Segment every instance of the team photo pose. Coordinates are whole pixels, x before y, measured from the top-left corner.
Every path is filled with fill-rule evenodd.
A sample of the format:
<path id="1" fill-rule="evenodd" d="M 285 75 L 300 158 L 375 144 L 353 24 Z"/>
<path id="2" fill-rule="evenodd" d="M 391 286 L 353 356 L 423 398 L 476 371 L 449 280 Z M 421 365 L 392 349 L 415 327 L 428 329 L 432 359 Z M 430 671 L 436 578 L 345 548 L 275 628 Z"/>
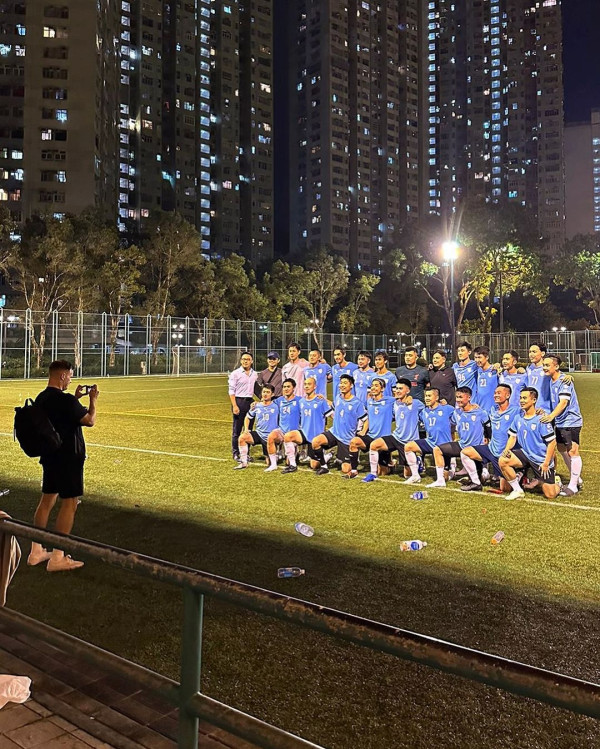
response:
<path id="1" fill-rule="evenodd" d="M 362 350 L 358 353 L 357 358 L 358 368 L 354 371 L 353 376 L 355 380 L 355 395 L 365 404 L 367 403 L 371 383 L 376 374 L 371 365 L 372 356 L 370 352 Z"/>
<path id="2" fill-rule="evenodd" d="M 333 350 L 333 356 L 335 363 L 332 367 L 332 383 L 333 401 L 334 405 L 339 394 L 339 381 L 342 375 L 346 374 L 354 377 L 354 373 L 358 368 L 358 364 L 346 360 L 346 350 L 338 346 Z"/>
<path id="3" fill-rule="evenodd" d="M 326 397 L 327 393 L 327 384 L 332 380 L 332 368 L 327 362 L 323 361 L 321 350 L 317 348 L 310 350 L 308 358 L 309 365 L 304 371 L 304 378 L 313 377 L 316 381 L 316 394 Z"/>
<path id="4" fill-rule="evenodd" d="M 425 428 L 425 437 L 407 443 L 404 448 L 406 461 L 411 472 L 410 476 L 405 480 L 404 484 L 419 484 L 421 480 L 417 456 L 433 455 L 435 447 L 451 442 L 454 422 L 454 407 L 449 405 L 440 403 L 440 394 L 438 388 L 431 388 L 425 391 L 425 407 L 421 414 L 421 420 Z"/>
<path id="5" fill-rule="evenodd" d="M 289 474 L 297 471 L 296 447 L 306 446 L 312 470 L 316 470 L 321 466 L 315 456 L 312 446 L 313 439 L 325 431 L 327 418 L 333 413 L 332 404 L 316 392 L 317 382 L 314 377 L 310 376 L 304 379 L 304 397 L 300 399 L 300 423 L 297 429 L 286 432 L 284 436 L 284 451 L 289 464 L 282 470 L 282 474 Z"/>
<path id="6" fill-rule="evenodd" d="M 377 477 L 379 468 L 383 467 L 389 471 L 391 456 L 389 452 L 383 451 L 379 452 L 370 450 L 370 446 L 374 440 L 391 433 L 394 414 L 395 397 L 384 396 L 385 381 L 376 377 L 371 384 L 371 395 L 367 402 L 368 430 L 366 434 L 354 436 L 350 443 L 350 458 L 351 470 L 347 477 L 355 478 L 358 474 L 359 450 L 369 451 L 370 473 L 366 475 Z"/>
<path id="7" fill-rule="evenodd" d="M 374 358 L 375 376 L 385 382 L 385 386 L 384 395 L 389 396 L 393 396 L 393 389 L 397 382 L 396 374 L 388 370 L 387 366 L 389 358 L 386 352 L 382 351 L 377 351 Z"/>
<path id="8" fill-rule="evenodd" d="M 486 346 L 481 346 L 474 349 L 474 359 L 477 365 L 477 387 L 472 397 L 472 402 L 479 406 L 488 412 L 494 405 L 494 393 L 499 381 L 497 369 L 490 362 L 490 349 Z"/>
<path id="9" fill-rule="evenodd" d="M 263 453 L 267 457 L 267 441 L 269 436 L 278 426 L 279 409 L 277 403 L 273 401 L 274 389 L 272 385 L 263 385 L 261 393 L 261 402 L 253 403 L 246 418 L 245 428 L 238 440 L 240 461 L 233 469 L 243 469 L 248 468 L 249 448 L 254 445 L 262 445 Z M 249 422 L 253 417 L 255 429 L 249 430 Z"/>
<path id="10" fill-rule="evenodd" d="M 269 465 L 264 472 L 272 472 L 277 470 L 278 466 L 278 448 L 284 441 L 285 434 L 289 432 L 298 430 L 300 421 L 300 404 L 301 398 L 295 394 L 296 383 L 293 379 L 289 378 L 283 381 L 282 388 L 282 397 L 276 399 L 275 403 L 278 408 L 278 426 L 268 435 L 267 442 L 267 449 Z"/>
<path id="11" fill-rule="evenodd" d="M 526 381 L 527 377 L 523 370 L 519 370 L 517 366 L 518 362 L 518 352 L 511 350 L 503 354 L 501 362 L 501 369 L 498 376 L 498 380 L 499 384 L 507 384 L 511 389 L 511 405 L 518 406 L 520 402 L 519 397 L 521 390 L 527 385 Z"/>
<path id="12" fill-rule="evenodd" d="M 428 368 L 418 364 L 418 353 L 416 348 L 412 346 L 408 346 L 404 351 L 404 365 L 399 365 L 395 371 L 397 380 L 403 378 L 408 379 L 411 383 L 411 394 L 413 398 L 416 398 L 424 402 L 424 390 L 430 383 L 430 373 Z"/>

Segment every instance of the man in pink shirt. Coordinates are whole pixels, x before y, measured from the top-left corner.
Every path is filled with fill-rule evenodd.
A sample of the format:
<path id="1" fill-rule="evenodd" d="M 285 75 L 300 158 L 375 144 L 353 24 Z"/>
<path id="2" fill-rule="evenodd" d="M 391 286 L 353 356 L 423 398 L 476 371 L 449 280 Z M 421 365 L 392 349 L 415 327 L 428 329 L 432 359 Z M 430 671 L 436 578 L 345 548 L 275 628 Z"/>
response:
<path id="1" fill-rule="evenodd" d="M 294 394 L 301 397 L 304 397 L 304 371 L 309 366 L 309 362 L 303 358 L 300 358 L 301 349 L 298 343 L 293 342 L 288 345 L 288 361 L 283 365 L 282 372 L 283 380 L 288 379 L 293 379 L 296 383 Z"/>

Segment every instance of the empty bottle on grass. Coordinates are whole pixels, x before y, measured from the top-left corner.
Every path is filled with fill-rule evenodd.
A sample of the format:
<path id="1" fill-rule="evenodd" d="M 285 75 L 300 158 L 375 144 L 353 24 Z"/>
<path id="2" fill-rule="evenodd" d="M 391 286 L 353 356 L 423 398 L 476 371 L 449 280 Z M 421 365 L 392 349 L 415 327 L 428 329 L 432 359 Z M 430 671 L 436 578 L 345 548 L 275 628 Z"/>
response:
<path id="1" fill-rule="evenodd" d="M 295 525 L 295 530 L 299 533 L 307 537 L 312 537 L 314 534 L 314 529 L 309 525 L 305 523 L 301 522 L 297 522 Z"/>
<path id="2" fill-rule="evenodd" d="M 277 573 L 279 578 L 284 578 L 299 577 L 305 575 L 305 570 L 301 568 L 297 567 L 286 567 L 282 568 L 279 568 Z"/>
<path id="3" fill-rule="evenodd" d="M 492 545 L 497 545 L 501 543 L 501 541 L 505 538 L 505 534 L 503 531 L 499 531 L 492 537 L 491 542 Z"/>
<path id="4" fill-rule="evenodd" d="M 400 547 L 400 551 L 413 551 L 420 550 L 427 546 L 427 542 L 419 540 L 409 540 L 401 542 Z"/>

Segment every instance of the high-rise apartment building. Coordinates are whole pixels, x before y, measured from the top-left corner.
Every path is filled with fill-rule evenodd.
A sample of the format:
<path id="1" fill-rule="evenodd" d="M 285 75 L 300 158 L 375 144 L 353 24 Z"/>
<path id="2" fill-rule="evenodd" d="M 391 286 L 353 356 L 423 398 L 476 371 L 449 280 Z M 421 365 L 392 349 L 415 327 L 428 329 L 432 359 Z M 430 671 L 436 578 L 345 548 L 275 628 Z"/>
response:
<path id="1" fill-rule="evenodd" d="M 569 239 L 578 234 L 589 234 L 600 231 L 600 110 L 593 108 L 589 122 L 568 123 L 565 128 L 565 175 L 566 235 Z"/>
<path id="2" fill-rule="evenodd" d="M 418 203 L 418 44 L 416 2 L 409 13 L 403 0 L 298 0 L 294 5 L 290 74 L 291 100 L 290 127 L 290 242 L 293 250 L 313 246 L 329 246 L 346 257 L 351 265 L 376 271 L 386 243 L 411 210 L 416 214 Z"/>
<path id="3" fill-rule="evenodd" d="M 214 255 L 240 251 L 257 264 L 273 255 L 272 62 L 272 0 L 64 0 L 56 5 L 44 0 L 0 3 L 0 197 L 21 220 L 37 213 L 76 213 L 88 206 L 97 205 L 124 230 L 141 227 L 153 209 L 176 210 L 201 231 L 203 253 Z"/>

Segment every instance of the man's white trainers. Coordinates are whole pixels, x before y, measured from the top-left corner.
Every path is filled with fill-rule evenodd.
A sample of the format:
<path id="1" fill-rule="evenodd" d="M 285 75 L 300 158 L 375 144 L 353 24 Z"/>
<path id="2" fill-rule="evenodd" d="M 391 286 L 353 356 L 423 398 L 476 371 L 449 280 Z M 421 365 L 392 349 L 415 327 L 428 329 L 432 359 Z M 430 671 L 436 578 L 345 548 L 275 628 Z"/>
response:
<path id="1" fill-rule="evenodd" d="M 66 555 L 57 559 L 51 557 L 46 568 L 48 572 L 63 571 L 67 571 L 80 568 L 84 566 L 84 562 L 74 560 L 68 555 Z"/>
<path id="2" fill-rule="evenodd" d="M 521 490 L 513 490 L 504 498 L 507 500 L 512 500 L 519 499 L 525 497 L 525 493 Z"/>
<path id="3" fill-rule="evenodd" d="M 433 482 L 426 485 L 429 488 L 446 488 L 446 482 L 442 480 L 437 480 Z"/>
<path id="4" fill-rule="evenodd" d="M 270 465 L 270 466 L 265 469 L 264 468 L 264 472 L 271 472 L 276 471 L 278 467 Z"/>
<path id="5" fill-rule="evenodd" d="M 43 549 L 39 552 L 33 553 L 35 552 L 31 551 L 27 559 L 27 564 L 30 566 L 35 566 L 43 562 L 47 562 L 51 557 L 51 552 Z"/>
<path id="6" fill-rule="evenodd" d="M 410 477 L 406 479 L 403 483 L 409 485 L 414 484 L 418 484 L 422 481 L 420 476 L 410 476 Z"/>

